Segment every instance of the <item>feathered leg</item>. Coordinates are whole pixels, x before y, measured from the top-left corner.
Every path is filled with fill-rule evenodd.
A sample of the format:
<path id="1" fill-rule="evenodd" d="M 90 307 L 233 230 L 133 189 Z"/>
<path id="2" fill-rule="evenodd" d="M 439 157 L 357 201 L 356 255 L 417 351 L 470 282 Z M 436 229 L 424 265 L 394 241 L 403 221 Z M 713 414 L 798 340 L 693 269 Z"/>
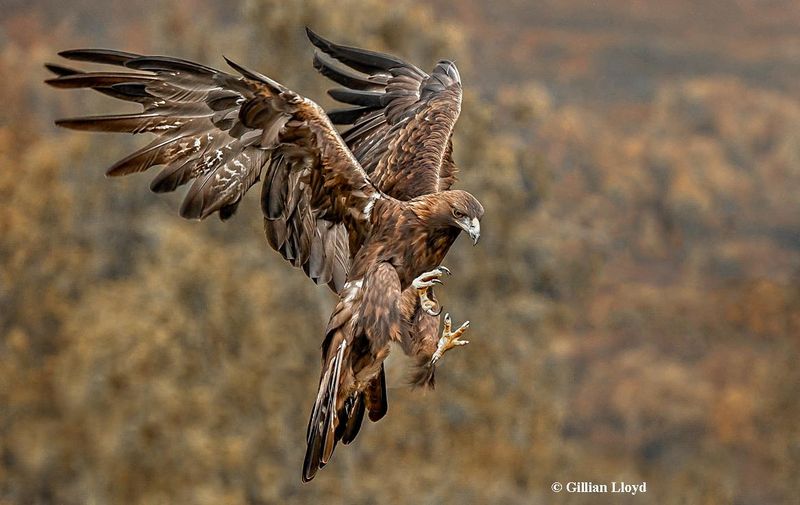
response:
<path id="1" fill-rule="evenodd" d="M 443 327 L 440 333 L 440 320 L 439 311 L 426 310 L 426 299 L 431 302 L 431 295 L 426 292 L 429 287 L 440 282 L 432 282 L 449 270 L 445 270 L 427 272 L 416 279 L 416 285 L 412 285 L 402 293 L 400 304 L 403 317 L 407 322 L 409 329 L 401 343 L 404 352 L 410 357 L 415 358 L 415 364 L 412 368 L 409 382 L 414 387 L 434 388 L 435 384 L 435 365 L 450 348 L 466 344 L 460 338 L 469 326 L 469 321 L 453 331 L 452 322 L 449 315 L 445 317 Z M 427 308 L 431 309 L 429 304 Z"/>

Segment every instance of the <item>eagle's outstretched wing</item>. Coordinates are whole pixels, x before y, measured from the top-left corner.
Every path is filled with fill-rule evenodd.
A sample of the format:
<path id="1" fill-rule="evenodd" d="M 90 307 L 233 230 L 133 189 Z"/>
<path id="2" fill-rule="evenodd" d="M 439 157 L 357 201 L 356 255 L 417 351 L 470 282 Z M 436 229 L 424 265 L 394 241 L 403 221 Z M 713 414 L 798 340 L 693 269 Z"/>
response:
<path id="1" fill-rule="evenodd" d="M 310 40 L 324 55 L 315 53 L 314 66 L 319 72 L 345 87 L 330 90 L 329 94 L 335 99 L 352 107 L 328 112 L 333 124 L 351 125 L 342 135 L 351 150 L 378 188 L 395 198 L 406 200 L 428 193 L 449 189 L 455 180 L 456 167 L 452 159 L 452 133 L 461 108 L 462 90 L 459 73 L 454 63 L 441 60 L 429 75 L 413 65 L 391 55 L 335 44 L 306 29 Z"/>
<path id="2" fill-rule="evenodd" d="M 271 246 L 318 283 L 328 284 L 337 292 L 344 284 L 350 261 L 349 249 L 359 247 L 369 225 L 366 215 L 379 194 L 319 106 L 265 76 L 228 62 L 242 76 L 235 76 L 206 66 L 176 58 L 140 55 L 108 50 L 75 50 L 59 53 L 69 59 L 124 67 L 111 72 L 84 72 L 57 65 L 47 65 L 58 76 L 46 82 L 58 88 L 91 88 L 119 99 L 140 103 L 144 110 L 139 113 L 64 119 L 56 122 L 61 126 L 82 130 L 156 134 L 155 141 L 109 167 L 107 175 L 116 176 L 140 172 L 157 165 L 164 165 L 150 186 L 154 192 L 166 192 L 192 181 L 179 212 L 183 217 L 200 220 L 218 211 L 222 220 L 232 216 L 245 192 L 260 178 L 264 179 L 262 198 L 266 235 Z"/>

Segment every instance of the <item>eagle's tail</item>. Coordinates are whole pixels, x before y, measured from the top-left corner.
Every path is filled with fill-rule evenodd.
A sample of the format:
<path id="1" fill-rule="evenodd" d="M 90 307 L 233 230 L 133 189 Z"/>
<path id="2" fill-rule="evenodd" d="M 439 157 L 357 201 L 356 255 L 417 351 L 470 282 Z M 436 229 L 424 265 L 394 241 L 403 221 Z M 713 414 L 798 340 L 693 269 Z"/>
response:
<path id="1" fill-rule="evenodd" d="M 307 430 L 307 449 L 304 461 L 302 478 L 303 482 L 308 482 L 315 476 L 317 471 L 328 462 L 338 441 L 336 436 L 337 428 L 337 419 L 336 406 L 341 373 L 347 345 L 347 341 L 342 339 L 335 354 L 326 368 L 321 378 L 318 394 L 312 410 Z"/>
<path id="2" fill-rule="evenodd" d="M 327 464 L 337 444 L 341 440 L 345 445 L 350 443 L 356 438 L 362 424 L 365 411 L 369 411 L 369 419 L 374 422 L 379 420 L 386 414 L 388 405 L 384 370 L 382 364 L 379 374 L 370 382 L 365 391 L 357 391 L 345 399 L 342 407 L 337 410 L 336 406 L 342 363 L 344 358 L 346 343 L 343 341 L 334 357 L 329 364 L 322 378 L 317 398 L 309 422 L 307 434 L 307 448 L 303 466 L 302 481 L 307 482 L 314 478 L 318 470 Z"/>
<path id="3" fill-rule="evenodd" d="M 380 374 L 370 381 L 365 391 L 357 391 L 345 400 L 344 406 L 338 413 L 339 426 L 335 432 L 336 440 L 340 440 L 346 445 L 352 442 L 358 434 L 363 421 L 365 411 L 369 412 L 368 416 L 371 421 L 376 422 L 386 414 L 388 405 L 384 369 L 381 363 Z"/>
<path id="4" fill-rule="evenodd" d="M 379 374 L 370 382 L 366 390 L 366 406 L 369 413 L 369 418 L 372 422 L 376 422 L 386 415 L 388 407 L 386 384 L 383 362 L 382 362 Z"/>

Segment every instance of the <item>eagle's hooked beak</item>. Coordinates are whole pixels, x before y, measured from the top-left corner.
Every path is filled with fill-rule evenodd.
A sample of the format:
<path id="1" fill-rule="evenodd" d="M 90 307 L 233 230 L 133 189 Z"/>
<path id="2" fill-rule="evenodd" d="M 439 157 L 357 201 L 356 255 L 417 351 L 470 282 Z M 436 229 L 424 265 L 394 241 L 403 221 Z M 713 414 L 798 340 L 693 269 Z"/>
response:
<path id="1" fill-rule="evenodd" d="M 473 245 L 476 245 L 480 237 L 480 223 L 477 218 L 473 218 L 470 220 L 467 218 L 463 218 L 459 223 L 460 227 L 469 235 L 473 242 Z"/>

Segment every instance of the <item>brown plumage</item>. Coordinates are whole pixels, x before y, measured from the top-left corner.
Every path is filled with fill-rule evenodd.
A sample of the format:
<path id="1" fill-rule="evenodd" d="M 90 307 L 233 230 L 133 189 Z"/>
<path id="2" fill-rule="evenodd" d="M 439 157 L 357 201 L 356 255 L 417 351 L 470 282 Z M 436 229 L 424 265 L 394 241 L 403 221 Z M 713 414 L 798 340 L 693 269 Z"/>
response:
<path id="1" fill-rule="evenodd" d="M 107 50 L 78 50 L 59 53 L 69 59 L 117 66 L 119 71 L 85 72 L 58 65 L 47 65 L 56 76 L 46 82 L 59 88 L 91 88 L 110 96 L 142 104 L 142 113 L 58 120 L 57 125 L 83 130 L 157 134 L 153 142 L 111 166 L 109 176 L 132 174 L 160 164 L 164 167 L 151 184 L 152 191 L 165 192 L 191 182 L 180 210 L 183 217 L 200 220 L 216 212 L 224 220 L 232 216 L 246 191 L 262 179 L 261 201 L 268 244 L 317 283 L 329 285 L 340 296 L 325 333 L 319 391 L 309 421 L 303 481 L 310 480 L 329 460 L 338 441 L 349 443 L 356 437 L 365 413 L 375 422 L 388 411 L 383 362 L 393 341 L 420 363 L 414 383 L 433 385 L 433 366 L 428 363 L 436 347 L 439 319 L 423 312 L 416 292 L 409 287 L 417 276 L 439 265 L 462 230 L 477 241 L 483 208 L 470 193 L 449 189 L 455 177 L 451 138 L 461 101 L 461 83 L 454 64 L 441 61 L 430 75 L 392 56 L 333 44 L 308 31 L 312 43 L 328 56 L 315 55 L 315 68 L 348 88 L 332 91 L 334 98 L 357 107 L 327 114 L 318 105 L 265 76 L 228 61 L 239 76 L 180 59 Z M 351 125 L 341 136 L 331 123 Z"/>
<path id="2" fill-rule="evenodd" d="M 397 199 L 406 200 L 425 194 L 449 189 L 456 179 L 457 168 L 452 158 L 452 133 L 461 108 L 462 90 L 458 70 L 451 61 L 439 61 L 430 76 L 415 66 L 394 57 L 339 45 L 326 40 L 307 29 L 310 41 L 325 54 L 314 54 L 314 67 L 322 74 L 346 88 L 328 90 L 330 95 L 345 104 L 357 106 L 328 112 L 334 124 L 349 125 L 342 136 L 375 185 L 383 192 Z M 404 291 L 401 302 L 401 312 L 405 320 L 412 322 L 414 347 L 404 349 L 407 354 L 419 357 L 410 382 L 415 386 L 434 387 L 434 369 L 429 362 L 439 336 L 440 317 L 430 315 L 421 310 L 416 290 L 409 288 Z M 403 149 L 411 144 L 414 149 Z"/>

